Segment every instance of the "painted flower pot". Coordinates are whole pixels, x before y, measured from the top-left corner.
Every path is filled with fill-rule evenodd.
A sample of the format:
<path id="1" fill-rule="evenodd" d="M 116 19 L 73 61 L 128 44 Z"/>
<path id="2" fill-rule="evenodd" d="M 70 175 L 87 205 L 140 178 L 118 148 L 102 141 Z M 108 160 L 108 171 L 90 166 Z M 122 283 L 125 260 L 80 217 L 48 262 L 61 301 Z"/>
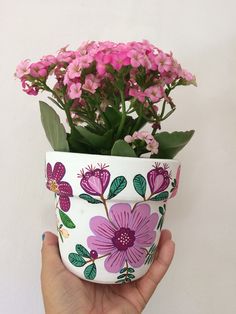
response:
<path id="1" fill-rule="evenodd" d="M 165 216 L 167 200 L 176 195 L 180 172 L 180 163 L 175 160 L 170 160 L 123 157 L 56 152 L 47 152 L 46 157 L 46 185 L 48 189 L 54 192 L 60 252 L 65 266 L 73 273 L 82 279 L 105 284 L 123 283 L 130 282 L 139 278 L 147 272 L 153 260 Z"/>

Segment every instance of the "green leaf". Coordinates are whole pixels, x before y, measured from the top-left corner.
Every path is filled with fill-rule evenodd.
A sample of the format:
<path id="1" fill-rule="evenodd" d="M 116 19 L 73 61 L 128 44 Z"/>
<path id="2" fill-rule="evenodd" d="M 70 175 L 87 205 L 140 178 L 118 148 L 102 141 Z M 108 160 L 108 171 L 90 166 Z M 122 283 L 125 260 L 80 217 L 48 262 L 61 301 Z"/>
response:
<path id="1" fill-rule="evenodd" d="M 167 200 L 169 196 L 169 192 L 167 191 L 165 191 L 161 193 L 159 194 L 158 194 L 150 199 L 150 200 L 157 201 L 163 201 Z"/>
<path id="2" fill-rule="evenodd" d="M 97 271 L 97 269 L 95 263 L 93 263 L 89 265 L 85 268 L 84 273 L 84 275 L 86 279 L 92 280 L 96 277 Z"/>
<path id="3" fill-rule="evenodd" d="M 116 283 L 122 284 L 126 282 L 125 279 L 119 279 L 121 280 L 117 280 Z"/>
<path id="4" fill-rule="evenodd" d="M 116 111 L 114 108 L 110 107 L 108 107 L 104 113 L 104 115 L 110 123 L 111 126 L 114 130 L 114 127 L 118 126 L 120 124 L 121 116 L 122 116 L 120 112 Z"/>
<path id="5" fill-rule="evenodd" d="M 124 273 L 127 269 L 126 267 L 122 269 L 121 268 L 120 273 Z"/>
<path id="6" fill-rule="evenodd" d="M 127 185 L 127 181 L 124 176 L 119 176 L 117 177 L 112 181 L 109 192 L 108 197 L 108 199 L 110 199 L 114 197 L 120 193 L 126 186 Z"/>
<path id="7" fill-rule="evenodd" d="M 80 126 L 76 126 L 76 129 L 85 140 L 86 140 L 87 144 L 88 144 L 96 148 L 102 148 L 107 149 L 111 148 L 112 144 L 112 140 L 113 130 L 111 130 L 107 131 L 104 135 L 99 135 L 90 131 L 85 127 Z"/>
<path id="8" fill-rule="evenodd" d="M 130 273 L 133 273 L 135 270 L 132 268 L 130 267 L 126 270 Z"/>
<path id="9" fill-rule="evenodd" d="M 123 140 L 117 140 L 114 144 L 111 151 L 111 155 L 116 156 L 136 157 L 137 157 L 134 150 L 132 148 L 128 143 Z"/>
<path id="10" fill-rule="evenodd" d="M 103 202 L 99 200 L 94 198 L 91 196 L 87 194 L 84 193 L 79 195 L 80 198 L 85 200 L 89 203 L 94 204 L 102 203 Z"/>
<path id="11" fill-rule="evenodd" d="M 84 258 L 80 256 L 76 253 L 70 253 L 68 257 L 68 258 L 72 265 L 74 265 L 76 267 L 81 267 L 85 265 L 86 263 L 87 262 L 83 259 Z"/>
<path id="12" fill-rule="evenodd" d="M 135 189 L 137 193 L 143 197 L 145 197 L 146 189 L 146 179 L 140 174 L 139 174 L 135 176 L 133 180 L 133 184 Z"/>
<path id="13" fill-rule="evenodd" d="M 179 132 L 172 132 L 174 133 L 163 132 L 159 133 L 154 136 L 155 138 L 159 143 L 159 150 L 158 154 L 151 155 L 152 158 L 163 158 L 170 159 L 174 158 L 179 151 L 189 142 L 193 135 L 195 131 L 193 130 L 189 130 L 191 131 Z"/>
<path id="14" fill-rule="evenodd" d="M 65 129 L 63 125 L 60 121 L 59 115 L 57 114 L 55 110 L 46 103 L 42 101 L 39 101 L 40 107 L 42 125 L 43 125 L 46 135 L 52 147 L 55 151 L 60 151 L 69 152 L 69 146 L 67 141 L 67 137 Z"/>
<path id="15" fill-rule="evenodd" d="M 72 229 L 76 227 L 72 220 L 71 220 L 67 214 L 66 214 L 61 210 L 59 210 L 59 212 L 61 220 L 65 227 Z"/>
<path id="16" fill-rule="evenodd" d="M 131 279 L 134 279 L 136 277 L 134 275 L 129 273 L 128 275 L 127 273 L 127 277 Z"/>
<path id="17" fill-rule="evenodd" d="M 90 254 L 87 249 L 83 246 L 79 244 L 77 244 L 75 248 L 77 253 L 78 253 L 78 255 L 85 257 L 90 258 Z"/>

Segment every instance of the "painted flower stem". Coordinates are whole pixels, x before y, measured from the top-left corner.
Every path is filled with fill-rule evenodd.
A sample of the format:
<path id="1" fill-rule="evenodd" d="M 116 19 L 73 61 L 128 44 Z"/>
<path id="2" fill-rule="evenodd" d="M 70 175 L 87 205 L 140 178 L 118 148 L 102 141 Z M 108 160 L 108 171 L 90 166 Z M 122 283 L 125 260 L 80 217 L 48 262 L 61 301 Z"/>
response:
<path id="1" fill-rule="evenodd" d="M 112 253 L 108 253 L 106 254 L 105 254 L 101 256 L 100 256 L 95 259 L 92 258 L 87 261 L 86 260 L 86 264 L 92 262 L 94 263 L 96 260 L 103 258 L 110 255 Z"/>
<path id="2" fill-rule="evenodd" d="M 107 205 L 106 200 L 102 194 L 100 197 L 103 203 L 106 213 L 106 215 L 109 221 L 111 222 L 109 215 L 109 213 Z"/>

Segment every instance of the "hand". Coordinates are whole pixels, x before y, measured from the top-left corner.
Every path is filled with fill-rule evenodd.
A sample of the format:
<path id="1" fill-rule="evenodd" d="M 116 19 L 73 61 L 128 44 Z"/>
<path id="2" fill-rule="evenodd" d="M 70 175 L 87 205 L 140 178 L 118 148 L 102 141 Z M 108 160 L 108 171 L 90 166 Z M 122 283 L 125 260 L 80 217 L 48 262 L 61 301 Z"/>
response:
<path id="1" fill-rule="evenodd" d="M 58 246 L 58 237 L 50 232 L 46 232 L 42 248 L 42 269 L 41 276 L 42 290 L 46 314 L 100 314 L 104 313 L 111 314 L 121 314 L 125 313 L 132 314 L 136 314 L 141 313 L 159 283 L 165 274 L 173 258 L 175 245 L 171 238 L 171 233 L 167 230 L 162 230 L 161 236 L 154 261 L 146 275 L 134 282 L 122 285 L 103 285 L 85 281 L 80 279 L 65 268 L 60 258 Z"/>

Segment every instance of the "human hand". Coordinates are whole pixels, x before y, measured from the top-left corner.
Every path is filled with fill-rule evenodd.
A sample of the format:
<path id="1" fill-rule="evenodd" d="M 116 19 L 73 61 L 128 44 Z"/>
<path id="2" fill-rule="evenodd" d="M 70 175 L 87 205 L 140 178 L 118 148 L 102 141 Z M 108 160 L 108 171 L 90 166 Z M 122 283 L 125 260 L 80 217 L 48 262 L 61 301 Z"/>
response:
<path id="1" fill-rule="evenodd" d="M 61 260 L 58 247 L 58 237 L 50 232 L 46 232 L 42 248 L 42 265 L 41 280 L 45 311 L 46 314 L 100 314 L 104 313 L 111 314 L 136 314 L 141 313 L 145 306 L 168 269 L 173 257 L 175 247 L 174 243 L 171 239 L 171 233 L 167 230 L 162 230 L 161 235 L 154 261 L 148 271 L 143 277 L 136 281 L 122 285 L 103 285 L 85 281 L 80 279 L 66 269 Z"/>

